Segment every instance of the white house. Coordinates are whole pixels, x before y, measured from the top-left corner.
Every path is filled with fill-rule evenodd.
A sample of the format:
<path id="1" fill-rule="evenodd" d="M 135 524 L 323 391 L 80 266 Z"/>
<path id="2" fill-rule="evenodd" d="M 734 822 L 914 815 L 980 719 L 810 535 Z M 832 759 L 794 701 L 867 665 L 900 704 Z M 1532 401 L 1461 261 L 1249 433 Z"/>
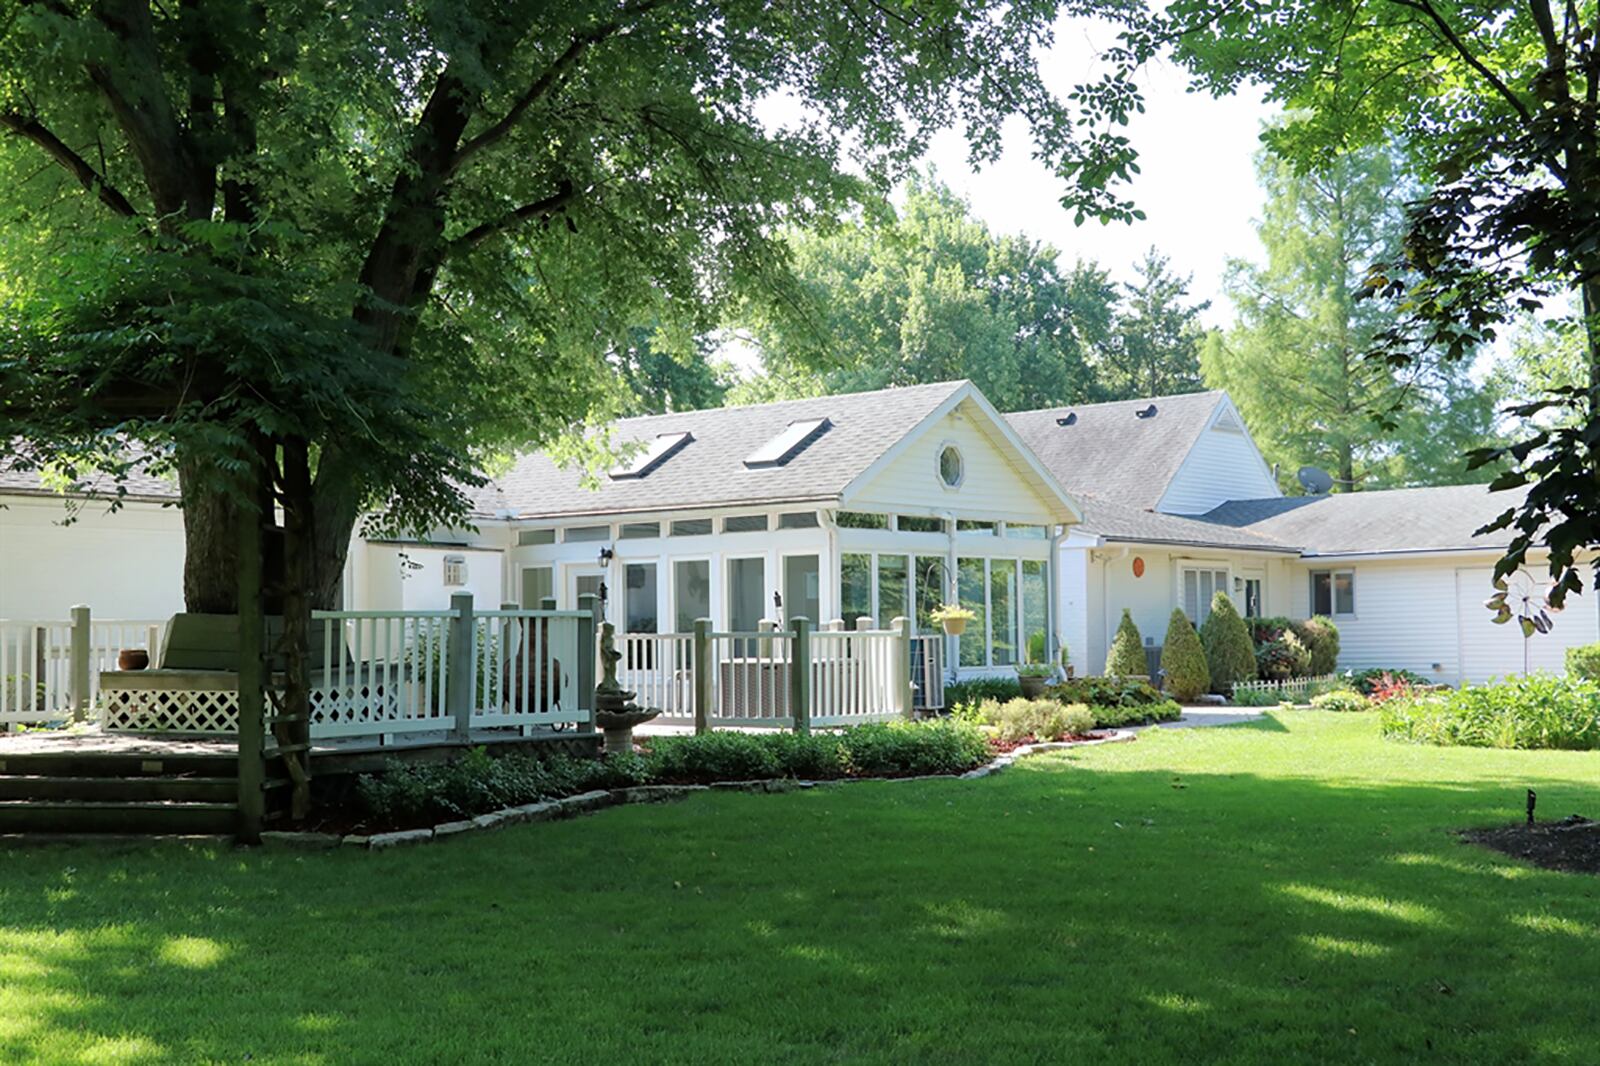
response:
<path id="1" fill-rule="evenodd" d="M 1600 638 L 1596 596 L 1579 597 L 1557 618 L 1554 634 L 1524 642 L 1517 626 L 1494 626 L 1482 606 L 1505 538 L 1474 532 L 1515 500 L 1475 485 L 1285 498 L 1227 395 L 1212 392 L 999 415 L 973 385 L 955 383 L 621 420 L 613 436 L 638 448 L 615 469 L 590 479 L 539 454 L 526 456 L 477 494 L 473 530 L 437 533 L 426 542 L 354 541 L 345 578 L 345 606 L 363 610 L 426 610 L 446 607 L 452 592 L 471 591 L 478 605 L 574 608 L 605 587 L 608 615 L 626 633 L 683 632 L 703 616 L 720 629 L 748 631 L 764 620 L 910 617 L 920 633 L 932 634 L 932 607 L 956 597 L 980 618 L 946 653 L 961 674 L 1008 670 L 1017 662 L 1046 660 L 1063 640 L 1080 672 L 1099 672 L 1123 607 L 1130 609 L 1151 647 L 1159 644 L 1174 606 L 1202 622 L 1215 589 L 1227 590 L 1247 615 L 1331 616 L 1342 631 L 1342 667 L 1402 667 L 1455 684 L 1532 668 L 1561 669 L 1565 647 Z M 160 619 L 181 609 L 182 529 L 174 485 L 147 477 L 130 482 L 128 504 L 112 515 L 101 502 L 64 501 L 30 474 L 0 469 L 0 618 L 62 618 L 74 603 L 89 603 L 99 617 Z"/>
<path id="2" fill-rule="evenodd" d="M 1600 640 L 1600 600 L 1593 596 L 1570 598 L 1551 635 L 1524 640 L 1518 625 L 1494 625 L 1482 602 L 1493 594 L 1492 569 L 1510 535 L 1476 535 L 1476 531 L 1518 500 L 1513 494 L 1491 494 L 1481 485 L 1284 497 L 1229 396 L 1216 391 L 1012 414 L 1009 422 L 1081 505 L 1085 519 L 1071 529 L 1061 549 L 1061 633 L 1079 670 L 1100 671 L 1123 608 L 1130 609 L 1148 645 L 1160 645 L 1173 607 L 1182 607 L 1194 622 L 1204 621 L 1214 590 L 1225 589 L 1246 615 L 1330 616 L 1340 628 L 1342 668 L 1404 668 L 1453 684 L 1513 673 L 1529 668 L 1560 671 L 1567 646 Z M 1542 598 L 1545 585 L 1532 573 L 1520 579 L 1517 590 Z"/>

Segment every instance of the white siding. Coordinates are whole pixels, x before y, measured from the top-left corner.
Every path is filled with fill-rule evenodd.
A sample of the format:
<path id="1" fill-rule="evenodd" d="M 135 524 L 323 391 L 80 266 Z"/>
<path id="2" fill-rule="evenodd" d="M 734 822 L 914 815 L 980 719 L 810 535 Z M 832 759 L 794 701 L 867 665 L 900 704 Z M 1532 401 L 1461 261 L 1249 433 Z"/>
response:
<path id="1" fill-rule="evenodd" d="M 357 543 L 351 547 L 352 554 L 362 553 L 361 566 L 353 568 L 359 574 L 353 596 L 355 610 L 440 610 L 448 608 L 452 593 L 472 592 L 476 610 L 493 610 L 516 597 L 504 595 L 502 558 L 500 551 L 455 547 Z M 465 585 L 460 586 L 444 585 L 444 560 L 448 555 L 464 558 L 467 572 Z"/>
<path id="2" fill-rule="evenodd" d="M 1031 485 L 1003 451 L 978 424 L 988 419 L 976 406 L 965 403 L 920 434 L 846 504 L 847 508 L 924 515 L 952 512 L 961 517 L 1044 524 L 1052 521 L 1053 508 Z M 966 475 L 958 488 L 948 488 L 939 480 L 937 458 L 944 444 L 954 444 L 962 453 Z"/>
<path id="3" fill-rule="evenodd" d="M 1349 669 L 1399 667 L 1447 684 L 1460 680 L 1455 564 L 1448 560 L 1412 560 L 1364 562 L 1353 565 L 1305 560 L 1297 569 L 1290 614 L 1298 619 L 1310 616 L 1310 571 L 1317 569 L 1353 569 L 1355 573 L 1355 616 L 1334 618 L 1340 633 L 1340 668 Z"/>
<path id="4" fill-rule="evenodd" d="M 1568 597 L 1564 611 L 1554 615 L 1552 632 L 1524 639 L 1520 625 L 1515 620 L 1503 625 L 1496 625 L 1482 603 L 1494 593 L 1492 567 L 1460 567 L 1455 570 L 1462 681 L 1478 683 L 1524 671 L 1525 657 L 1528 670 L 1564 673 L 1566 648 L 1600 640 L 1600 618 L 1595 597 Z"/>
<path id="5" fill-rule="evenodd" d="M 1224 401 L 1212 423 L 1201 435 L 1173 478 L 1156 510 L 1176 514 L 1202 514 L 1229 500 L 1278 497 L 1281 493 L 1230 403 Z"/>
<path id="6" fill-rule="evenodd" d="M 65 619 L 72 605 L 88 604 L 95 616 L 108 619 L 162 619 L 182 610 L 183 530 L 181 511 L 148 503 L 130 503 L 110 514 L 106 502 L 84 502 L 70 525 L 61 524 L 69 515 L 64 499 L 4 497 L 0 509 L 0 618 Z"/>
<path id="7" fill-rule="evenodd" d="M 1264 580 L 1264 614 L 1289 614 L 1292 584 L 1297 580 L 1290 560 L 1277 554 L 1114 545 L 1093 549 L 1069 544 L 1062 549 L 1061 626 L 1071 648 L 1074 668 L 1096 675 L 1103 672 L 1109 647 L 1125 607 L 1129 609 L 1142 637 L 1157 645 L 1163 642 L 1172 610 L 1180 604 L 1180 574 L 1186 565 L 1227 569 L 1230 574 L 1229 593 L 1243 611 L 1242 594 L 1234 593 L 1231 577 L 1258 576 Z M 1136 558 L 1144 561 L 1144 575 L 1135 578 L 1132 564 Z"/>

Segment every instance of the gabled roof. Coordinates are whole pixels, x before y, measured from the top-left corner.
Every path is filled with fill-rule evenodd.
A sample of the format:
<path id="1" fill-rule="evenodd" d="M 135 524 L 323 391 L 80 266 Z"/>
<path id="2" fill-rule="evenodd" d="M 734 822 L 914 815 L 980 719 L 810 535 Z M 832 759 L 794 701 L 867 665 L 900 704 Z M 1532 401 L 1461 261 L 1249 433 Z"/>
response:
<path id="1" fill-rule="evenodd" d="M 1252 500 L 1230 501 L 1199 517 L 1210 527 L 1251 533 L 1270 541 L 1299 548 L 1307 556 L 1349 555 L 1504 548 L 1511 541 L 1511 531 L 1476 536 L 1475 531 L 1524 500 L 1525 490 L 1490 493 L 1485 485 L 1461 485 Z"/>
<path id="2" fill-rule="evenodd" d="M 584 485 L 580 470 L 562 468 L 543 452 L 520 456 L 511 471 L 477 493 L 477 507 L 487 513 L 509 512 L 520 518 L 553 518 L 796 503 L 846 502 L 850 490 L 920 427 L 960 403 L 970 402 L 990 417 L 998 444 L 1012 449 L 1020 470 L 1042 490 L 1060 497 L 1064 513 L 1075 513 L 1072 502 L 970 382 L 957 381 L 765 404 L 623 419 L 613 425 L 614 440 L 646 442 L 668 433 L 690 433 L 694 439 L 643 477 L 618 481 L 602 474 L 597 488 Z M 828 419 L 828 428 L 781 465 L 751 466 L 745 460 L 798 421 Z"/>
<path id="3" fill-rule="evenodd" d="M 1005 418 L 1068 492 L 1130 507 L 1154 509 L 1226 394 L 1219 390 L 1096 404 L 1084 404 L 1009 414 Z M 1157 413 L 1142 419 L 1136 414 L 1154 405 Z"/>

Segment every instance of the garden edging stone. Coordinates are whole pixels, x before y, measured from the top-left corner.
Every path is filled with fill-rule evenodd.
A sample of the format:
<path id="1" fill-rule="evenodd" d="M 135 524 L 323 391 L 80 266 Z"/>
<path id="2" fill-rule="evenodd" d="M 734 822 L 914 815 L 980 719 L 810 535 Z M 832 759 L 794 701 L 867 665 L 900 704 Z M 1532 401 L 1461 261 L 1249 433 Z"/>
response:
<path id="1" fill-rule="evenodd" d="M 619 805 L 665 802 L 712 790 L 739 791 L 755 793 L 780 793 L 868 781 L 887 782 L 979 779 L 1001 771 L 1027 755 L 1137 740 L 1134 730 L 1120 729 L 1090 740 L 1034 743 L 997 756 L 984 765 L 959 774 L 938 774 L 888 778 L 882 777 L 843 778 L 820 781 L 786 778 L 692 784 L 655 784 L 586 792 L 567 797 L 510 807 L 462 820 L 439 823 L 433 827 L 372 834 L 349 834 L 342 837 L 328 833 L 276 831 L 262 835 L 262 845 L 305 849 L 343 846 L 375 851 L 471 835 L 513 824 L 555 820 Z"/>

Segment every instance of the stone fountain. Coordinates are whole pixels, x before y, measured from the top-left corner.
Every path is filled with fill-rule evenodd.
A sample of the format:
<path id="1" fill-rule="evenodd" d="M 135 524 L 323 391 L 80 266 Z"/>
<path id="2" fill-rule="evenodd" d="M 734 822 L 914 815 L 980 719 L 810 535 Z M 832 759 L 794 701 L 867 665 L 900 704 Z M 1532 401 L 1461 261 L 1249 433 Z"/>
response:
<path id="1" fill-rule="evenodd" d="M 600 648 L 603 676 L 595 691 L 595 720 L 597 727 L 603 731 L 605 752 L 609 754 L 633 753 L 632 731 L 634 727 L 658 716 L 662 712 L 654 708 L 642 708 L 632 702 L 636 693 L 621 688 L 617 680 L 617 665 L 621 657 L 615 646 L 614 625 L 608 621 L 601 625 Z"/>

